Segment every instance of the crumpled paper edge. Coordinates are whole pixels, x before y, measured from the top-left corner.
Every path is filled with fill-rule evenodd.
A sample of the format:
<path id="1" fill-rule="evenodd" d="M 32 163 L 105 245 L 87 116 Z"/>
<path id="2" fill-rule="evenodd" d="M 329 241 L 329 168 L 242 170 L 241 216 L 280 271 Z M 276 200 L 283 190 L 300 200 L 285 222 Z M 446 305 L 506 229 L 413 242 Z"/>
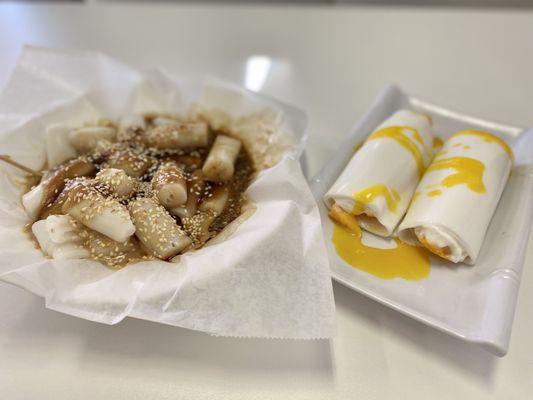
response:
<path id="1" fill-rule="evenodd" d="M 68 100 L 64 102 L 59 102 L 53 103 L 46 111 L 47 114 L 57 110 L 69 102 Z M 24 120 L 18 121 L 19 123 L 11 126 L 19 129 L 23 128 L 24 124 L 32 122 L 36 115 L 32 115 Z M 23 287 L 28 290 L 29 282 L 24 283 L 21 281 L 22 277 L 18 276 L 19 281 L 13 280 L 10 282 L 20 287 Z M 241 337 L 263 337 L 265 336 L 247 335 L 229 335 L 214 333 L 206 332 L 216 336 Z M 298 155 L 302 153 L 305 139 L 300 142 L 299 149 L 295 150 L 295 155 Z M 295 339 L 310 339 L 312 338 L 300 337 L 295 337 Z M 78 100 L 82 100 L 83 95 L 78 95 L 77 98 Z M 295 161 L 297 159 L 293 156 L 294 157 L 287 157 Z M 142 291 L 141 287 L 137 292 L 138 294 Z M 13 130 L 11 129 L 3 129 L 0 131 Z M 271 338 L 285 338 L 283 337 L 278 337 L 274 336 Z M 136 317 L 133 313 L 128 316 Z M 148 283 L 145 281 L 142 287 L 143 287 Z M 191 328 L 185 327 L 188 329 L 195 329 Z M 162 323 L 166 323 L 163 320 Z M 49 307 L 53 309 L 53 307 Z M 119 321 L 115 321 L 114 323 Z"/>

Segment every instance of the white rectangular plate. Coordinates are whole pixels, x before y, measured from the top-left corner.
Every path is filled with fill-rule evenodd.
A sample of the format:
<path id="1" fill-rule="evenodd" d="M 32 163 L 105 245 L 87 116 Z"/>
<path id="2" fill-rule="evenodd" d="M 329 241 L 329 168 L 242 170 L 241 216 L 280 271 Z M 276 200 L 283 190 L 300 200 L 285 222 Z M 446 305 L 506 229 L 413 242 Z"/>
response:
<path id="1" fill-rule="evenodd" d="M 533 129 L 524 132 L 521 128 L 507 126 L 468 116 L 425 102 L 407 95 L 397 87 L 391 86 L 386 88 L 321 171 L 311 181 L 311 188 L 319 206 L 330 260 L 332 275 L 335 280 L 419 321 L 467 341 L 478 344 L 496 355 L 503 356 L 507 353 L 518 291 L 533 213 Z M 410 109 L 430 114 L 433 120 L 436 135 L 444 139 L 462 129 L 470 128 L 489 131 L 501 136 L 512 146 L 515 154 L 515 165 L 491 223 L 476 266 L 454 265 L 432 257 L 430 275 L 421 281 L 409 281 L 398 278 L 385 280 L 366 273 L 347 264 L 337 255 L 331 241 L 332 225 L 322 199 L 324 194 L 334 182 L 350 159 L 355 146 L 362 142 L 382 121 L 398 109 Z"/>

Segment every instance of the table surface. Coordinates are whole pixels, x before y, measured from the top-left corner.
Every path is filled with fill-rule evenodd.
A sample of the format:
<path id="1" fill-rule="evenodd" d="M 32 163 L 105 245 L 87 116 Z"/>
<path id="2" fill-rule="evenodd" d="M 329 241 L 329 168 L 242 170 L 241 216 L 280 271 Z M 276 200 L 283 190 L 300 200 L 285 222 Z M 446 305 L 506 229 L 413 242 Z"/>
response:
<path id="1" fill-rule="evenodd" d="M 375 95 L 388 83 L 395 82 L 425 99 L 476 115 L 521 126 L 533 126 L 533 12 L 526 11 L 406 8 L 402 9 L 251 6 L 102 5 L 0 5 L 0 86 L 6 82 L 23 44 L 101 50 L 137 66 L 163 65 L 173 72 L 190 76 L 207 74 L 244 84 L 247 59 L 255 55 L 267 55 L 274 63 L 261 90 L 307 110 L 310 120 L 309 163 L 313 174 L 334 154 L 335 146 L 370 105 Z M 531 340 L 533 299 L 533 240 L 530 240 L 508 356 L 501 359 L 403 316 L 335 283 L 338 335 L 331 341 L 244 340 L 213 337 L 200 333 L 129 318 L 116 326 L 104 326 L 44 309 L 43 300 L 20 289 L 0 283 L 0 398 L 5 399 L 175 399 L 231 399 L 300 399 L 383 399 L 394 398 L 429 399 L 526 399 L 533 390 L 533 344 Z"/>

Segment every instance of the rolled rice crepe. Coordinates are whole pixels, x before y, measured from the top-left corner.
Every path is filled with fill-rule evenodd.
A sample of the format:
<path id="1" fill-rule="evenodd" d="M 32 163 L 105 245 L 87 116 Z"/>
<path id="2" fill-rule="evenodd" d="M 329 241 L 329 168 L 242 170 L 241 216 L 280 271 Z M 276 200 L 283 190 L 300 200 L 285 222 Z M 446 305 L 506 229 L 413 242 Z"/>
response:
<path id="1" fill-rule="evenodd" d="M 335 203 L 345 211 L 356 215 L 360 227 L 381 236 L 388 236 L 392 235 L 405 213 L 417 186 L 432 157 L 433 139 L 430 118 L 407 110 L 400 110 L 383 122 L 368 138 L 363 145 L 354 155 L 340 176 L 323 198 L 330 209 Z"/>
<path id="2" fill-rule="evenodd" d="M 513 160 L 512 151 L 503 140 L 491 134 L 473 130 L 465 130 L 455 134 L 446 141 L 442 149 L 428 168 L 417 189 L 416 194 L 404 220 L 399 227 L 399 238 L 407 243 L 425 247 L 434 253 L 453 262 L 475 263 L 484 239 L 489 224 L 509 176 Z"/>

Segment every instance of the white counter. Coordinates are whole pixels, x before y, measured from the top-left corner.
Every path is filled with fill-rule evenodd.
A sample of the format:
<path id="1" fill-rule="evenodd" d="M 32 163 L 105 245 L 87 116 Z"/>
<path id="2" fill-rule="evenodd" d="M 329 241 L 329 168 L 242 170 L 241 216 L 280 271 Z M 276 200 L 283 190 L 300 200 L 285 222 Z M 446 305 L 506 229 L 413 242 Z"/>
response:
<path id="1" fill-rule="evenodd" d="M 0 86 L 6 81 L 23 43 L 100 50 L 139 66 L 163 65 L 173 72 L 189 75 L 206 73 L 244 84 L 247 59 L 254 55 L 266 55 L 274 61 L 262 91 L 306 109 L 310 117 L 309 157 L 311 174 L 317 172 L 338 144 L 385 84 L 395 82 L 424 99 L 487 118 L 516 125 L 533 126 L 533 13 L 524 11 L 445 9 L 328 8 L 235 6 L 113 5 L 13 5 L 0 3 Z M 533 241 L 530 242 L 509 352 L 503 360 L 407 318 L 335 283 L 339 335 L 333 341 L 287 341 L 227 339 L 132 319 L 115 326 L 104 326 L 46 310 L 41 299 L 0 282 L 0 399 L 8 399 L 273 399 L 450 399 L 527 399 L 533 391 L 533 344 L 531 340 L 533 300 Z"/>

